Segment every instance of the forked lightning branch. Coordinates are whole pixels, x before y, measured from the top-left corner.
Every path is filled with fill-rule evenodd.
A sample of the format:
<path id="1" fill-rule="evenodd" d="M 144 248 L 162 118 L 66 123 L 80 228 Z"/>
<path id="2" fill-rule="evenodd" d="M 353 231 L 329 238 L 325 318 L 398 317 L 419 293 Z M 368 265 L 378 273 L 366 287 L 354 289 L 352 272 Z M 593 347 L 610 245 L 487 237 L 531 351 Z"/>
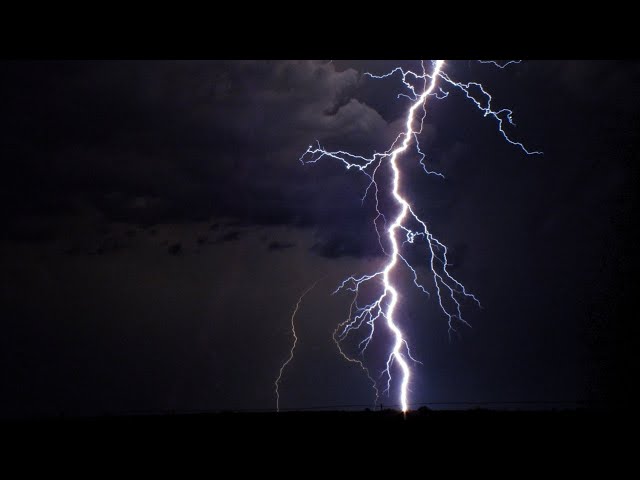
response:
<path id="1" fill-rule="evenodd" d="M 348 318 L 338 325 L 333 336 L 341 355 L 347 360 L 360 366 L 371 382 L 377 399 L 379 391 L 377 382 L 363 362 L 364 354 L 376 334 L 382 329 L 392 336 L 391 346 L 384 362 L 385 368 L 377 378 L 382 378 L 383 393 L 390 393 L 393 381 L 399 381 L 399 403 L 403 412 L 408 411 L 410 404 L 408 394 L 412 376 L 412 365 L 418 361 L 411 355 L 410 342 L 402 327 L 403 319 L 398 316 L 399 286 L 393 282 L 396 269 L 405 268 L 412 276 L 415 287 L 426 294 L 431 292 L 422 284 L 415 266 L 408 259 L 404 251 L 406 244 L 422 244 L 424 251 L 424 263 L 432 277 L 435 299 L 448 323 L 450 335 L 460 325 L 469 325 L 463 315 L 461 302 L 466 298 L 481 306 L 477 297 L 449 273 L 448 247 L 432 234 L 426 220 L 418 216 L 416 205 L 403 190 L 403 162 L 415 157 L 426 174 L 445 178 L 441 173 L 431 170 L 426 163 L 426 155 L 420 145 L 420 138 L 430 102 L 456 92 L 463 94 L 483 115 L 495 121 L 498 132 L 509 143 L 517 147 L 528 156 L 542 152 L 528 150 L 522 143 L 512 139 L 505 130 L 505 123 L 514 125 L 512 110 L 506 109 L 495 109 L 492 104 L 493 98 L 482 84 L 474 82 L 463 83 L 453 80 L 445 70 L 447 65 L 444 60 L 420 61 L 420 69 L 415 71 L 398 67 L 384 75 L 365 74 L 373 78 L 397 76 L 402 81 L 404 92 L 398 96 L 409 100 L 404 127 L 386 151 L 363 156 L 340 150 L 327 150 L 318 143 L 308 147 L 299 160 L 304 164 L 312 164 L 324 160 L 339 161 L 349 171 L 357 171 L 368 178 L 369 183 L 363 196 L 373 195 L 377 212 L 373 222 L 381 248 L 387 258 L 381 270 L 365 275 L 347 277 L 335 291 L 348 290 L 354 294 Z M 379 176 L 385 168 L 391 172 L 391 208 L 381 212 L 380 193 L 382 189 Z M 342 347 L 342 342 L 355 335 L 360 358 L 349 356 Z M 361 302 L 359 298 L 365 285 L 376 293 L 370 302 Z M 279 387 L 284 368 L 293 358 L 293 349 L 280 370 L 276 385 L 279 406 Z M 480 61 L 501 68 L 518 62 Z M 291 321 L 295 341 L 295 311 Z"/>

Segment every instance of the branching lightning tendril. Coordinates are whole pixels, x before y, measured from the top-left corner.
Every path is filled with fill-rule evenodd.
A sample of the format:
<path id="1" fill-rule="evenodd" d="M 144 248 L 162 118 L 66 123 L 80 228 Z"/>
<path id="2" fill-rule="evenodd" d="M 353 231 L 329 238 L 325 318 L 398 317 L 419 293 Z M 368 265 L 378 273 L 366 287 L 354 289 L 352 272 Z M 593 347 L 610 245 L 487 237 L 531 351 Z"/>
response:
<path id="1" fill-rule="evenodd" d="M 279 370 L 279 374 L 275 382 L 276 405 L 276 409 L 279 413 L 279 402 L 280 398 L 279 391 L 279 386 L 285 367 L 291 362 L 293 358 L 298 339 L 295 328 L 295 317 L 298 311 L 300 305 L 304 297 L 317 285 L 318 281 L 316 281 L 305 290 L 299 297 L 291 316 L 290 323 L 291 321 L 291 330 L 293 338 L 293 342 L 290 351 L 289 357 L 284 362 Z"/>
<path id="2" fill-rule="evenodd" d="M 347 277 L 335 291 L 348 290 L 355 293 L 348 318 L 337 326 L 333 337 L 341 355 L 348 361 L 359 365 L 372 383 L 377 400 L 379 394 L 377 384 L 361 360 L 348 356 L 340 345 L 350 333 L 362 330 L 367 331 L 359 343 L 360 355 L 364 354 L 373 338 L 378 320 L 384 321 L 393 338 L 393 346 L 386 360 L 386 367 L 380 376 L 386 376 L 385 392 L 389 395 L 394 365 L 400 370 L 400 402 L 403 413 L 409 409 L 408 393 L 411 376 L 410 361 L 417 362 L 412 356 L 407 339 L 395 314 L 399 299 L 397 287 L 393 282 L 392 273 L 401 262 L 411 272 L 415 286 L 424 293 L 430 294 L 420 282 L 416 270 L 402 253 L 402 247 L 407 243 L 424 242 L 429 266 L 439 306 L 448 320 L 449 334 L 456 331 L 457 324 L 469 325 L 462 315 L 462 300 L 466 298 L 481 306 L 479 299 L 449 273 L 448 248 L 432 234 L 425 221 L 418 216 L 412 204 L 401 192 L 401 168 L 398 161 L 409 149 L 413 148 L 425 173 L 444 178 L 441 173 L 429 170 L 425 162 L 426 155 L 420 148 L 419 139 L 427 112 L 426 105 L 429 98 L 443 99 L 450 94 L 438 85 L 439 82 L 461 92 L 487 117 L 493 118 L 500 133 L 508 143 L 518 147 L 527 155 L 542 153 L 528 150 L 522 143 L 512 139 L 504 130 L 505 122 L 515 126 L 510 109 L 493 110 L 491 94 L 478 82 L 456 82 L 443 70 L 444 60 L 431 61 L 432 68 L 429 72 L 427 61 L 420 62 L 421 71 L 417 72 L 399 67 L 383 75 L 365 74 L 377 80 L 399 74 L 406 90 L 397 96 L 409 99 L 410 103 L 403 129 L 386 151 L 366 157 L 340 150 L 334 151 L 324 149 L 318 141 L 317 146 L 309 146 L 299 160 L 304 164 L 315 163 L 326 157 L 341 162 L 347 170 L 356 169 L 368 177 L 369 183 L 362 198 L 363 202 L 371 190 L 374 194 L 377 214 L 373 221 L 380 245 L 388 260 L 382 269 L 372 274 Z M 376 177 L 383 162 L 387 162 L 392 172 L 392 197 L 398 209 L 390 223 L 380 210 L 379 189 Z M 358 305 L 358 296 L 363 285 L 377 283 L 379 293 L 371 303 Z M 378 223 L 382 217 L 386 230 L 387 249 L 383 243 Z M 510 61 L 502 64 L 492 60 L 480 62 L 502 68 L 520 61 Z M 276 385 L 276 390 L 284 368 L 293 356 L 294 343 L 290 357 L 282 367 Z M 400 234 L 404 236 L 404 241 L 399 244 Z"/>

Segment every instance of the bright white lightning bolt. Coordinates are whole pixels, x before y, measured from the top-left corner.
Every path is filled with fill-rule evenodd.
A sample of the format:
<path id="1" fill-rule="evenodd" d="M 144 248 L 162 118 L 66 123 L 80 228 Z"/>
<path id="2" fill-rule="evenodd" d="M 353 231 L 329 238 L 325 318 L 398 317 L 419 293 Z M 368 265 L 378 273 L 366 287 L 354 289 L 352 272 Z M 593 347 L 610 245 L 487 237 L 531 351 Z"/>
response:
<path id="1" fill-rule="evenodd" d="M 344 280 L 334 293 L 342 289 L 350 290 L 355 294 L 349 317 L 336 328 L 334 339 L 343 357 L 349 361 L 359 364 L 373 383 L 377 401 L 378 389 L 363 362 L 345 354 L 340 344 L 350 332 L 358 330 L 368 324 L 369 332 L 359 344 L 362 356 L 374 336 L 376 320 L 383 318 L 394 339 L 393 347 L 386 362 L 387 385 L 385 391 L 389 392 L 392 379 L 391 369 L 395 361 L 401 370 L 400 401 L 402 411 L 407 412 L 409 404 L 407 396 L 411 375 L 408 359 L 417 362 L 411 355 L 408 343 L 394 314 L 398 301 L 398 292 L 392 281 L 391 275 L 400 260 L 412 271 L 414 283 L 419 289 L 428 294 L 424 286 L 419 283 L 417 273 L 400 251 L 405 242 L 413 244 L 419 237 L 427 244 L 429 263 L 440 307 L 448 319 L 449 333 L 456 331 L 454 321 L 470 326 L 463 318 L 461 300 L 466 297 L 471 299 L 481 308 L 479 300 L 448 272 L 447 247 L 435 237 L 400 192 L 401 176 L 398 159 L 413 145 L 420 158 L 419 162 L 426 173 L 444 177 L 441 173 L 429 171 L 424 163 L 425 155 L 420 149 L 419 140 L 426 114 L 426 104 L 428 97 L 445 98 L 449 93 L 442 90 L 436 91 L 438 79 L 464 93 L 485 116 L 490 116 L 497 122 L 498 130 L 507 142 L 519 147 L 523 152 L 530 155 L 542 153 L 527 150 L 524 145 L 511 139 L 503 128 L 504 118 L 513 126 L 512 111 L 507 109 L 493 110 L 491 96 L 481 84 L 473 82 L 465 83 L 453 81 L 443 70 L 444 60 L 433 61 L 433 70 L 428 74 L 425 62 L 421 61 L 422 73 L 417 73 L 399 67 L 384 75 L 366 74 L 374 78 L 385 78 L 397 73 L 401 74 L 402 80 L 409 93 L 398 95 L 412 101 L 406 116 L 405 128 L 396 138 L 389 149 L 382 153 L 375 153 L 369 158 L 342 151 L 327 151 L 319 145 L 309 147 L 299 160 L 303 163 L 316 163 L 325 156 L 341 161 L 347 169 L 357 169 L 371 180 L 364 194 L 363 202 L 372 186 L 375 193 L 377 215 L 373 221 L 382 250 L 389 259 L 384 268 L 378 272 L 357 278 L 352 276 Z M 400 210 L 386 230 L 390 252 L 384 248 L 377 221 L 382 217 L 386 226 L 386 216 L 379 211 L 377 173 L 384 160 L 388 162 L 392 172 L 392 195 Z M 383 289 L 373 302 L 363 306 L 357 304 L 360 286 L 373 280 L 379 280 Z M 405 232 L 405 241 L 399 246 L 397 235 L 398 231 Z M 501 65 L 494 61 L 482 61 L 503 69 L 513 61 Z M 423 83 L 421 93 L 417 93 L 415 84 Z"/>
<path id="2" fill-rule="evenodd" d="M 279 375 L 275 381 L 276 405 L 277 412 L 279 412 L 279 386 L 284 370 L 293 358 L 298 339 L 295 328 L 295 316 L 304 297 L 317 285 L 318 281 L 316 281 L 305 290 L 300 296 L 296 304 L 290 320 L 291 324 L 291 331 L 294 340 L 291 347 L 289 356 L 282 365 L 279 371 Z"/>

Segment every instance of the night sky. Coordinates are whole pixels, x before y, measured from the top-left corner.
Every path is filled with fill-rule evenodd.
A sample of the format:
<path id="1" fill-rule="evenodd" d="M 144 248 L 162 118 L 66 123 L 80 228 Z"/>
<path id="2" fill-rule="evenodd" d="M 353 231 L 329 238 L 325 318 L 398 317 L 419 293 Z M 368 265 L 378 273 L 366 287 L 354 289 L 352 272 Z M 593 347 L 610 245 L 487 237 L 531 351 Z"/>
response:
<path id="1" fill-rule="evenodd" d="M 273 382 L 290 346 L 289 317 L 301 291 L 320 280 L 298 310 L 298 349 L 281 382 L 282 408 L 371 404 L 373 397 L 365 375 L 339 356 L 330 334 L 347 317 L 351 296 L 331 293 L 345 276 L 373 272 L 384 260 L 371 222 L 372 202 L 361 203 L 367 179 L 331 160 L 303 166 L 298 157 L 317 139 L 326 147 L 366 154 L 387 148 L 400 129 L 406 107 L 398 77 L 373 81 L 362 72 L 384 73 L 397 65 L 416 67 L 417 62 L 365 61 L 8 61 L 0 63 L 0 207 L 4 224 L 0 232 L 0 417 L 275 408 Z M 431 165 L 446 176 L 445 180 L 422 173 L 414 158 L 406 158 L 406 190 L 437 237 L 451 247 L 451 272 L 479 297 L 484 309 L 464 304 L 470 328 L 461 327 L 449 342 L 446 319 L 433 299 L 403 287 L 401 322 L 420 365 L 415 367 L 410 402 L 585 402 L 589 405 L 623 406 L 636 374 L 629 371 L 635 318 L 629 314 L 637 268 L 633 231 L 637 214 L 636 179 L 640 125 L 640 62 L 602 61 L 526 61 L 503 70 L 469 61 L 450 61 L 445 68 L 454 79 L 480 81 L 494 94 L 494 107 L 512 107 L 516 125 L 509 134 L 545 155 L 528 157 L 502 139 L 494 124 L 458 93 L 430 103 L 422 144 Z M 374 349 L 368 358 L 377 373 L 383 351 Z M 395 390 L 383 403 L 396 404 Z"/>

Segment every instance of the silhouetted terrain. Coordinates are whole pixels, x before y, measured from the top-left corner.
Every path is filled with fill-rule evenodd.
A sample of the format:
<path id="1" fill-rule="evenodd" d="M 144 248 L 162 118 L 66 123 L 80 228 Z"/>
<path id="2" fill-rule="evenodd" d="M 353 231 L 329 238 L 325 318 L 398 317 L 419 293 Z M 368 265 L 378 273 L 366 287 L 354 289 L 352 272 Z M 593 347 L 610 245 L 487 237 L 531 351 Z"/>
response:
<path id="1" fill-rule="evenodd" d="M 585 410 L 511 411 L 498 411 L 481 409 L 432 411 L 426 408 L 404 414 L 394 410 L 372 411 L 333 411 L 265 413 L 255 412 L 234 412 L 183 414 L 105 416 L 74 418 L 68 417 L 7 421 L 2 425 L 2 429 L 15 435 L 53 435 L 61 439 L 67 436 L 72 438 L 79 434 L 88 439 L 116 432 L 125 435 L 131 434 L 152 439 L 159 435 L 195 436 L 209 432 L 223 434 L 229 438 L 251 434 L 254 438 L 302 437 L 312 434 L 321 436 L 350 432 L 354 435 L 397 433 L 421 438 L 424 442 L 443 441 L 449 438 L 503 434 L 515 437 L 543 434 L 550 443 L 562 439 L 579 441 L 582 435 L 593 435 L 606 432 L 628 423 L 622 416 L 609 412 Z"/>
<path id="2" fill-rule="evenodd" d="M 4 450 L 4 458 L 49 472 L 50 463 L 41 459 L 50 458 L 86 473 L 98 468 L 115 468 L 121 471 L 121 465 L 138 464 L 147 475 L 150 468 L 164 471 L 164 461 L 174 462 L 181 474 L 184 468 L 207 469 L 214 477 L 231 478 L 224 472 L 258 472 L 262 476 L 273 467 L 283 474 L 299 472 L 302 478 L 355 467 L 358 474 L 398 471 L 407 475 L 417 467 L 426 474 L 442 471 L 438 464 L 457 471 L 473 473 L 507 471 L 509 475 L 524 471 L 543 479 L 549 472 L 595 472 L 594 467 L 617 470 L 635 457 L 629 454 L 633 443 L 626 440 L 635 430 L 632 417 L 603 411 L 577 410 L 527 412 L 478 410 L 434 411 L 423 409 L 404 416 L 396 411 L 247 413 L 172 414 L 162 415 L 106 416 L 90 418 L 62 418 L 3 422 L 0 427 L 9 448 Z"/>

